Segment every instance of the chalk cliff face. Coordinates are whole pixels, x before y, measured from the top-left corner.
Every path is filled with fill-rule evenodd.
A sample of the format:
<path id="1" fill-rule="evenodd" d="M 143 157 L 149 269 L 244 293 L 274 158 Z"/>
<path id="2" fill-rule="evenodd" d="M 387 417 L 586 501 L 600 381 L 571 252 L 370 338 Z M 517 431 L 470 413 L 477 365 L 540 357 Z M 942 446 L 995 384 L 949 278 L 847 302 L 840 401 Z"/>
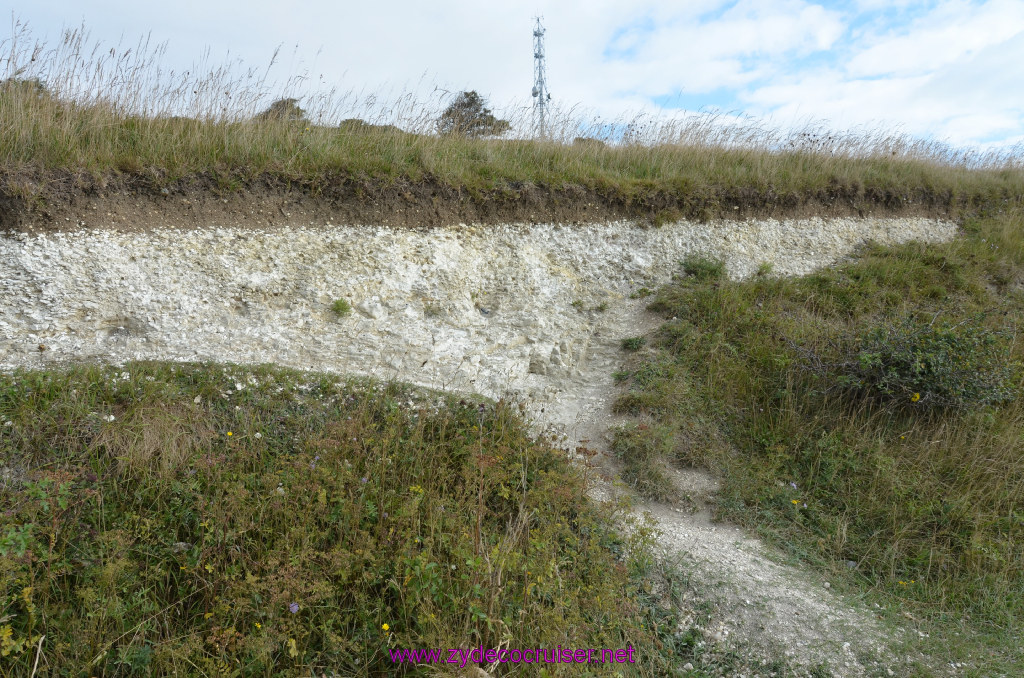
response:
<path id="1" fill-rule="evenodd" d="M 590 406 L 584 392 L 572 412 L 558 412 L 568 391 L 607 392 L 621 339 L 640 333 L 645 302 L 628 298 L 641 286 L 653 287 L 669 279 L 689 253 L 722 258 L 731 277 L 746 277 L 768 262 L 776 275 L 801 274 L 831 264 L 865 241 L 947 240 L 957 231 L 953 223 L 928 219 L 841 219 L 694 223 L 684 221 L 652 229 L 625 222 L 573 226 L 551 225 L 460 226 L 422 230 L 361 226 L 318 226 L 266 231 L 228 229 L 156 230 L 133 233 L 98 230 L 31 236 L 22 234 L 0 237 L 0 369 L 90 358 L 116 362 L 134 359 L 212 360 L 246 363 L 273 362 L 294 367 L 394 378 L 436 388 L 473 391 L 495 397 L 514 393 L 547 411 L 543 419 L 564 421 Z M 351 303 L 353 313 L 339 318 L 330 307 L 340 297 Z"/>

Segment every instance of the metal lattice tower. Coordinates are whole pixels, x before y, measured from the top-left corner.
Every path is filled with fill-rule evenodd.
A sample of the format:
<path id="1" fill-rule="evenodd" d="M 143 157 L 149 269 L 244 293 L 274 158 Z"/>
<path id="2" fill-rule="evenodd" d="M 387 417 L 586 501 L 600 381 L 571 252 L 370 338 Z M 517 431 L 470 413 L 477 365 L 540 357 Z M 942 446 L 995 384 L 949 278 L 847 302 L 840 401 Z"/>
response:
<path id="1" fill-rule="evenodd" d="M 547 137 L 546 117 L 547 107 L 551 95 L 547 91 L 545 59 L 543 38 L 545 31 L 541 24 L 541 17 L 535 17 L 536 23 L 533 33 L 534 39 L 534 84 L 532 92 L 534 99 L 533 112 L 535 133 L 541 138 Z"/>

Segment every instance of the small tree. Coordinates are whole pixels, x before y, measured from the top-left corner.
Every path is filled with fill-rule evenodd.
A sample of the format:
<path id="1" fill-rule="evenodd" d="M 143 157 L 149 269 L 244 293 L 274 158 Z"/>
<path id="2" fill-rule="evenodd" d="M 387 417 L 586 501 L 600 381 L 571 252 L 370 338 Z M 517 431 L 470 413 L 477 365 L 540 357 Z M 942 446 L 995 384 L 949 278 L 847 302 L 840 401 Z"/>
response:
<path id="1" fill-rule="evenodd" d="M 283 98 L 275 101 L 265 110 L 257 115 L 257 119 L 266 120 L 299 121 L 305 121 L 305 111 L 297 105 L 298 100 L 294 98 Z"/>
<path id="2" fill-rule="evenodd" d="M 461 93 L 455 100 L 443 113 L 437 121 L 437 130 L 442 136 L 457 135 L 471 137 L 477 137 L 489 135 L 501 135 L 510 129 L 510 122 L 503 120 L 497 119 L 485 105 L 484 99 L 475 91 L 467 91 Z"/>

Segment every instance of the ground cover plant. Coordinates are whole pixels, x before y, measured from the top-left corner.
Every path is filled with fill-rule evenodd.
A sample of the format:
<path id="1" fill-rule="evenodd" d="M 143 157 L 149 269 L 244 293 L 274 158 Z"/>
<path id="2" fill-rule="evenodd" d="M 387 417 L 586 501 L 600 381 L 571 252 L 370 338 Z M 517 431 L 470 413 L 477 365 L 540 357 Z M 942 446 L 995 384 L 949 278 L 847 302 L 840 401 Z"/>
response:
<path id="1" fill-rule="evenodd" d="M 355 185 L 360 196 L 388 185 L 426 184 L 464 197 L 513 202 L 539 186 L 568 197 L 582 189 L 589 201 L 648 217 L 656 225 L 686 216 L 732 215 L 734 206 L 756 211 L 792 210 L 804 205 L 858 211 L 905 209 L 957 213 L 987 202 L 1016 200 L 1024 190 L 1020 150 L 976 152 L 883 130 L 836 133 L 815 122 L 795 131 L 776 131 L 756 120 L 715 113 L 663 119 L 642 115 L 607 122 L 578 109 L 553 110 L 545 139 L 533 139 L 528 108 L 503 112 L 502 138 L 466 133 L 438 133 L 437 129 L 461 95 L 420 100 L 410 93 L 388 98 L 333 91 L 299 93 L 304 77 L 298 77 L 272 92 L 268 70 L 203 64 L 185 74 L 161 68 L 163 49 L 144 42 L 131 49 L 91 46 L 85 30 L 68 31 L 56 46 L 34 41 L 27 28 L 18 24 L 0 47 L 0 191 L 29 204 L 58 201 L 76 187 L 97 191 L 116 184 L 155 192 L 196 179 L 227 192 L 272 181 L 315 195 L 334 186 Z"/>
<path id="2" fill-rule="evenodd" d="M 672 485 L 659 466 L 667 461 L 713 469 L 724 483 L 716 510 L 721 517 L 750 526 L 795 556 L 835 576 L 846 573 L 850 586 L 932 637 L 936 656 L 967 662 L 981 675 L 1011 675 L 1024 662 L 1019 643 L 1024 602 L 1024 513 L 1024 402 L 1021 397 L 1023 346 L 1018 333 L 1024 312 L 1024 214 L 1014 211 L 966 221 L 962 236 L 949 243 L 867 247 L 842 265 L 800 278 L 773 277 L 767 269 L 745 281 L 730 281 L 721 263 L 696 258 L 683 262 L 674 281 L 659 291 L 649 306 L 669 318 L 643 352 L 635 355 L 618 378 L 628 387 L 615 407 L 640 419 L 617 434 L 616 445 L 636 486 L 655 498 L 672 495 Z"/>
<path id="3" fill-rule="evenodd" d="M 642 576 L 650 566 L 649 531 L 641 525 L 626 538 L 615 531 L 617 508 L 595 506 L 585 498 L 583 473 L 547 444 L 526 435 L 524 423 L 510 406 L 368 382 L 262 367 L 130 362 L 122 367 L 77 366 L 66 371 L 20 372 L 0 377 L 0 458 L 4 459 L 0 517 L 0 676 L 315 675 L 423 675 L 448 668 L 392 664 L 388 650 L 442 647 L 637 647 L 639 664 L 610 666 L 548 665 L 548 675 L 667 675 L 670 657 L 697 649 L 644 588 Z"/>

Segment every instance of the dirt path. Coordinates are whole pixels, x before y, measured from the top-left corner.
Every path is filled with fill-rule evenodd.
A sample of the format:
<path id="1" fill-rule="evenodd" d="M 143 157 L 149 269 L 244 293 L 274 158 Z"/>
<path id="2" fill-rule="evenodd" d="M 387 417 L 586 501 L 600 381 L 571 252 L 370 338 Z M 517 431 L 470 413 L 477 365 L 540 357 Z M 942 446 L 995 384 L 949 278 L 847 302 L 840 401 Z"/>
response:
<path id="1" fill-rule="evenodd" d="M 676 482 L 682 493 L 696 502 L 700 510 L 643 501 L 635 497 L 635 513 L 650 513 L 660 531 L 658 555 L 669 564 L 680 566 L 691 575 L 695 594 L 713 607 L 713 623 L 704 627 L 705 641 L 767 661 L 785 657 L 796 669 L 827 665 L 834 676 L 900 675 L 887 633 L 868 609 L 837 596 L 827 581 L 808 571 L 779 562 L 782 556 L 737 527 L 711 521 L 710 503 L 718 486 L 713 478 L 698 470 L 676 471 Z M 661 324 L 661 318 L 644 310 L 646 302 L 625 300 L 609 308 L 591 339 L 590 348 L 577 378 L 566 384 L 557 402 L 535 413 L 542 428 L 562 435 L 567 449 L 574 451 L 579 444 L 599 452 L 592 460 L 606 472 L 596 474 L 592 495 L 596 500 L 612 500 L 629 490 L 604 478 L 614 477 L 617 464 L 610 452 L 610 428 L 628 421 L 612 412 L 612 403 L 620 390 L 611 376 L 622 360 L 621 339 L 651 332 Z"/>

